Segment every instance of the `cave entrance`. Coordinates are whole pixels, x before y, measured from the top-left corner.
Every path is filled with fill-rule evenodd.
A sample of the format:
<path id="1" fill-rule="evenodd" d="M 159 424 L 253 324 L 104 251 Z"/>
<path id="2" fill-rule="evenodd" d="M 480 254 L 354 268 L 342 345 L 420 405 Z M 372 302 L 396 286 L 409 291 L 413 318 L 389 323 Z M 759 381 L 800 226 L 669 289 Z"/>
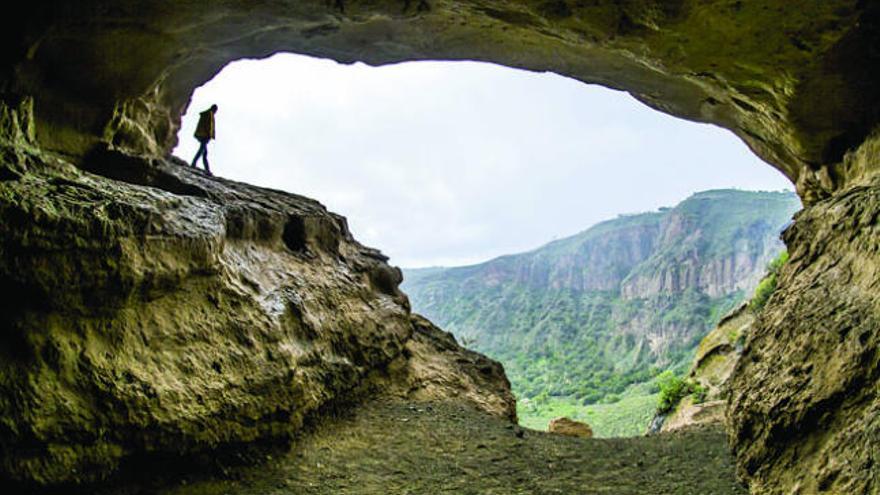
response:
<path id="1" fill-rule="evenodd" d="M 403 267 L 462 264 L 534 248 L 552 239 L 570 235 L 606 218 L 673 205 L 695 191 L 722 188 L 757 190 L 791 189 L 790 180 L 755 156 L 734 134 L 721 128 L 680 119 L 649 108 L 623 92 L 584 83 L 552 73 L 536 73 L 493 64 L 473 62 L 412 62 L 375 67 L 359 63 L 349 65 L 301 55 L 279 54 L 267 59 L 234 61 L 194 93 L 183 120 L 174 154 L 190 162 L 199 146 L 193 135 L 199 112 L 216 102 L 220 107 L 217 117 L 217 138 L 209 147 L 212 166 L 220 176 L 310 196 L 346 217 L 358 240 L 381 249 Z"/>
<path id="2" fill-rule="evenodd" d="M 675 205 L 697 191 L 725 188 L 756 190 L 792 189 L 788 179 L 758 159 L 734 134 L 713 126 L 683 120 L 652 110 L 625 93 L 589 85 L 551 73 L 537 73 L 477 62 L 413 62 L 377 67 L 338 64 L 334 61 L 283 53 L 267 59 L 232 62 L 212 80 L 195 91 L 181 127 L 175 154 L 189 162 L 199 146 L 192 136 L 199 112 L 217 103 L 217 140 L 209 145 L 212 170 L 217 175 L 313 197 L 347 218 L 357 240 L 381 249 L 405 269 L 473 265 L 500 256 L 533 250 L 555 239 L 566 239 L 597 223 L 623 214 L 653 211 Z M 436 312 L 428 314 L 477 349 L 504 360 L 508 369 L 519 373 L 524 367 L 512 353 L 493 353 L 470 327 Z M 542 385 L 526 387 L 518 376 L 512 377 L 518 397 L 562 407 L 567 403 L 550 398 L 557 388 L 545 374 Z M 613 342 L 623 359 L 638 360 L 640 354 L 653 352 L 647 340 L 625 335 Z M 671 307 L 699 306 L 701 311 L 719 311 L 721 299 L 689 293 Z M 620 401 L 619 392 L 577 397 L 579 406 L 602 406 Z M 583 311 L 603 312 L 608 304 L 590 307 L 555 298 L 544 309 L 578 307 Z M 555 354 L 538 348 L 532 357 L 537 366 L 547 366 Z M 612 368 L 602 380 L 616 379 Z M 428 272 L 407 270 L 415 278 Z M 415 310 L 422 311 L 418 298 L 413 299 Z M 644 396 L 634 406 L 645 408 Z M 491 296 L 480 292 L 481 303 Z M 555 328 L 572 330 L 562 323 Z"/>

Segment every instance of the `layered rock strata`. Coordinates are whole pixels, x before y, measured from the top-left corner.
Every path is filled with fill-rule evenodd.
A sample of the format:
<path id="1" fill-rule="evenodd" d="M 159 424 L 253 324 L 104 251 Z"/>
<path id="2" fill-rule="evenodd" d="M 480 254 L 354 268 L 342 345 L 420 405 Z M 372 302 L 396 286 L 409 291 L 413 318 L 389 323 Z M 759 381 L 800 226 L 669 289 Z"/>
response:
<path id="1" fill-rule="evenodd" d="M 778 286 L 755 324 L 734 373 L 731 385 L 731 403 L 728 411 L 731 442 L 736 451 L 741 475 L 750 480 L 753 493 L 877 493 L 880 489 L 878 446 L 880 438 L 880 278 L 878 267 L 880 186 L 880 182 L 869 187 L 855 188 L 804 210 L 784 235 L 791 259 L 782 269 Z"/>
<path id="2" fill-rule="evenodd" d="M 37 484 L 78 483 L 107 477 L 129 455 L 154 453 L 183 455 L 246 442 L 285 439 L 319 408 L 383 390 L 416 398 L 457 398 L 503 418 L 515 419 L 514 401 L 500 364 L 459 347 L 452 338 L 409 312 L 408 300 L 397 288 L 402 276 L 379 251 L 359 245 L 351 236 L 344 220 L 308 198 L 205 176 L 180 162 L 138 157 L 110 150 L 94 150 L 78 167 L 30 145 L 26 104 L 19 110 L 7 110 L 4 118 L 10 130 L 0 148 L 0 211 L 3 233 L 0 243 L 0 321 L 0 477 Z"/>

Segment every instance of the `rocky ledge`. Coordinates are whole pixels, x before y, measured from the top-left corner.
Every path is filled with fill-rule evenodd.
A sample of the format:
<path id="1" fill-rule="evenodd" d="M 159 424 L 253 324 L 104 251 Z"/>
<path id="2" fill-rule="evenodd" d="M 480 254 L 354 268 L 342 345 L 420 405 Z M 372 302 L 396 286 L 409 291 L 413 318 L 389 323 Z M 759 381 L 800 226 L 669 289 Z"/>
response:
<path id="1" fill-rule="evenodd" d="M 748 303 L 744 303 L 721 319 L 718 326 L 702 339 L 686 379 L 694 388 L 666 415 L 656 417 L 652 425 L 662 425 L 660 432 L 668 432 L 708 425 L 724 424 L 733 372 L 742 354 L 744 344 L 755 321 L 755 313 L 750 307 Z"/>
<path id="2" fill-rule="evenodd" d="M 76 165 L 34 147 L 27 103 L 4 113 L 4 138 L 0 143 L 0 254 L 1 328 L 0 358 L 0 477 L 27 485 L 76 484 L 108 477 L 128 456 L 155 454 L 181 456 L 244 443 L 285 440 L 320 409 L 382 392 L 425 399 L 457 398 L 501 418 L 515 419 L 515 403 L 500 364 L 458 346 L 453 338 L 410 312 L 408 298 L 397 289 L 402 274 L 379 252 L 354 241 L 343 218 L 304 197 L 206 176 L 175 159 L 147 159 L 104 148 L 92 152 Z"/>

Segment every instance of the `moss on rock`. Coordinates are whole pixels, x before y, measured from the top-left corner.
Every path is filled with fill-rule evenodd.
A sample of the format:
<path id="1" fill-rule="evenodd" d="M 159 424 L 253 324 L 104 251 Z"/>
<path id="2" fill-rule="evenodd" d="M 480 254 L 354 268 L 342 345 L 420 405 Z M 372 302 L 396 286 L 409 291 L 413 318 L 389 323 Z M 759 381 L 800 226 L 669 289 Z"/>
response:
<path id="1" fill-rule="evenodd" d="M 299 428 L 306 417 L 324 406 L 403 383 L 408 394 L 434 375 L 413 375 L 419 360 L 443 350 L 443 356 L 434 359 L 434 370 L 449 378 L 433 386 L 433 398 L 456 395 L 500 416 L 513 417 L 513 399 L 500 365 L 447 341 L 419 338 L 420 354 L 407 351 L 418 334 L 406 297 L 397 288 L 399 278 L 378 251 L 360 245 L 352 238 L 342 218 L 328 213 L 320 203 L 298 196 L 205 177 L 195 170 L 164 160 L 149 160 L 109 150 L 88 157 L 81 170 L 50 156 L 30 153 L 18 146 L 27 173 L 0 182 L 0 214 L 5 231 L 0 243 L 0 327 L 0 477 L 41 485 L 91 482 L 109 476 L 127 456 L 155 453 L 182 456 L 242 443 L 284 440 Z M 464 358 L 495 372 L 466 374 Z M 301 226 L 296 249 L 290 248 L 290 220 Z M 376 273 L 391 273 L 376 288 Z"/>

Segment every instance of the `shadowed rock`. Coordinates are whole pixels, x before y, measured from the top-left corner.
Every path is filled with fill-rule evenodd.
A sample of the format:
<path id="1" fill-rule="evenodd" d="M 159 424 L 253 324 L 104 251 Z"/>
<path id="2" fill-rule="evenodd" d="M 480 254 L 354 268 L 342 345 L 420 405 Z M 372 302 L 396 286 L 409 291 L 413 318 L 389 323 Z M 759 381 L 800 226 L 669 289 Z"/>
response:
<path id="1" fill-rule="evenodd" d="M 202 2 L 118 2 L 91 0 L 83 2 L 32 2 L 6 22 L 0 88 L 11 97 L 32 96 L 36 99 L 37 136 L 45 146 L 81 155 L 99 140 L 144 153 L 162 154 L 173 147 L 181 115 L 193 90 L 212 78 L 226 64 L 237 59 L 265 57 L 280 51 L 375 64 L 428 59 L 486 61 L 533 70 L 553 72 L 626 91 L 653 108 L 692 120 L 715 123 L 733 131 L 757 153 L 796 182 L 806 202 L 857 181 L 858 175 L 839 166 L 845 152 L 859 146 L 880 120 L 880 51 L 880 4 L 846 0 L 792 3 L 784 0 L 692 2 L 688 1 L 622 0 L 526 2 L 522 0 L 418 2 L 331 2 L 324 0 L 297 2 L 235 1 L 207 6 Z"/>
<path id="2" fill-rule="evenodd" d="M 515 419 L 514 400 L 500 364 L 457 346 L 455 340 L 410 314 L 407 298 L 398 290 L 399 272 L 376 250 L 359 245 L 351 236 L 344 220 L 308 198 L 205 176 L 183 164 L 106 150 L 88 155 L 79 169 L 58 158 L 0 140 L 0 150 L 19 159 L 0 164 L 13 178 L 0 181 L 0 212 L 5 230 L 0 243 L 0 321 L 0 477 L 38 485 L 90 482 L 108 477 L 130 455 L 185 456 L 236 444 L 284 441 L 319 409 L 392 389 L 395 395 L 454 398 L 506 419 Z"/>

